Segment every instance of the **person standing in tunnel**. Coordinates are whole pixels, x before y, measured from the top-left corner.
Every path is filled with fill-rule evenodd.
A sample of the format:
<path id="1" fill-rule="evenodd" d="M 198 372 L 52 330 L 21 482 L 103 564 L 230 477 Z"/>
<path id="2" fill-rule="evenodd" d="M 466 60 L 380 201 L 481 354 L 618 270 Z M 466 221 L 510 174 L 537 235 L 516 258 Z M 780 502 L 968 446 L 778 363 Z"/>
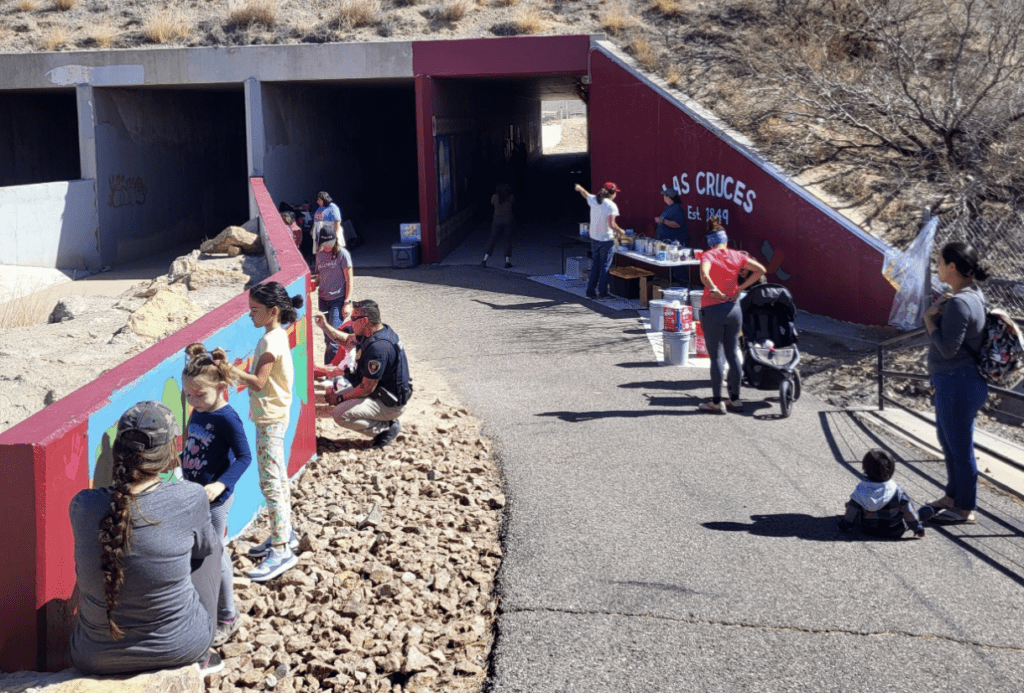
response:
<path id="1" fill-rule="evenodd" d="M 511 186 L 506 183 L 498 183 L 495 192 L 491 197 L 490 202 L 494 210 L 491 230 L 481 266 L 486 267 L 489 258 L 499 240 L 503 241 L 505 256 L 504 268 L 508 269 L 512 267 L 511 256 L 513 221 L 512 206 L 514 202 L 514 197 Z"/>
<path id="2" fill-rule="evenodd" d="M 342 228 L 342 217 L 340 208 L 326 191 L 322 191 L 317 194 L 317 202 L 318 208 L 314 216 L 314 221 L 311 232 L 313 241 L 313 252 L 314 258 L 319 250 L 319 235 L 322 228 L 332 229 L 341 248 L 345 246 Z"/>

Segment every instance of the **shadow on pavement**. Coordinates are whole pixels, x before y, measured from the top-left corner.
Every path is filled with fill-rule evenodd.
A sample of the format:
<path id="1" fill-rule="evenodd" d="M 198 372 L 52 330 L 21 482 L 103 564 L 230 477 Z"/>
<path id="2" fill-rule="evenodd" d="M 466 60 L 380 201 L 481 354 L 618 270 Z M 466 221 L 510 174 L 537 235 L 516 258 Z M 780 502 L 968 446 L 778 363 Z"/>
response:
<path id="1" fill-rule="evenodd" d="M 815 517 L 806 514 L 788 513 L 771 515 L 752 515 L 750 524 L 735 522 L 708 522 L 701 525 L 707 528 L 718 531 L 728 531 L 733 532 L 746 531 L 757 536 L 780 537 L 794 537 L 806 540 L 827 541 L 842 541 L 848 538 L 837 530 L 837 516 Z"/>

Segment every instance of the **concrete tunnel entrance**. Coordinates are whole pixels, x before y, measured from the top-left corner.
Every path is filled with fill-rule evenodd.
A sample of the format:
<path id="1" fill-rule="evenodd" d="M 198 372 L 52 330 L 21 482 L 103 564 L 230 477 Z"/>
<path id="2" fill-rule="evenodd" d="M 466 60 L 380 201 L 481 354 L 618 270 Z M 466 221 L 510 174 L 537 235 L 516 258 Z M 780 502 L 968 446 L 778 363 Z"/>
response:
<path id="1" fill-rule="evenodd" d="M 186 244 L 197 246 L 205 237 L 213 237 L 228 225 L 240 225 L 249 219 L 244 91 L 242 86 L 191 87 L 94 88 L 99 246 L 102 263 L 112 266 L 147 257 L 151 253 Z"/>
<path id="2" fill-rule="evenodd" d="M 0 187 L 80 179 L 81 175 L 76 92 L 72 89 L 0 92 Z"/>
<path id="3" fill-rule="evenodd" d="M 265 132 L 263 171 L 265 183 L 275 202 L 296 206 L 307 202 L 315 212 L 315 195 L 322 190 L 328 192 L 340 207 L 344 219 L 351 220 L 365 247 L 359 254 L 386 248 L 399 239 L 399 223 L 418 221 L 419 212 L 415 96 L 413 81 L 262 83 L 263 120 Z M 311 240 L 306 233 L 301 248 L 308 258 Z"/>

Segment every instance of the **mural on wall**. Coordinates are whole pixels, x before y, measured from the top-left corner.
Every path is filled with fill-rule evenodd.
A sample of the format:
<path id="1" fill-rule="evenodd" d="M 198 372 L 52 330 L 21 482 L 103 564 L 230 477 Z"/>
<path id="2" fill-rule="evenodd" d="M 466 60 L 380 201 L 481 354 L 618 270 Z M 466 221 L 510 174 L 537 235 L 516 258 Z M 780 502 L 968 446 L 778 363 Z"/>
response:
<path id="1" fill-rule="evenodd" d="M 119 174 L 108 177 L 110 189 L 108 203 L 110 207 L 117 208 L 134 205 L 141 205 L 145 203 L 147 194 L 147 187 L 142 177 L 132 177 Z"/>
<path id="2" fill-rule="evenodd" d="M 181 376 L 187 358 L 183 350 L 180 355 L 166 360 L 158 367 L 123 389 L 112 394 L 107 405 L 89 417 L 87 439 L 81 446 L 91 452 L 88 457 L 88 476 L 91 489 L 110 485 L 112 474 L 112 446 L 118 421 L 123 412 L 139 401 L 153 398 L 161 401 L 172 410 L 184 432 L 192 409 L 185 402 Z M 305 421 L 308 401 L 308 345 L 306 341 L 308 310 L 298 309 L 299 319 L 287 328 L 292 351 L 296 388 L 285 438 L 285 450 L 291 450 L 301 421 Z M 234 363 L 248 370 L 263 330 L 253 327 L 248 317 L 244 316 L 204 341 L 209 349 L 220 346 L 234 355 Z M 264 502 L 259 486 L 257 466 L 253 463 L 237 483 L 234 494 L 235 500 L 228 519 L 228 536 L 237 536 L 251 520 Z M 249 403 L 247 390 L 235 387 L 229 394 L 228 403 L 238 412 L 251 447 L 255 452 L 255 425 L 248 419 Z M 305 277 L 288 287 L 289 295 L 306 294 Z M 290 455 L 289 474 L 295 474 L 305 461 Z M 181 479 L 180 468 L 163 475 L 166 481 Z M 70 478 L 72 465 L 77 472 L 77 461 L 67 460 L 66 471 Z M 180 451 L 183 440 L 180 436 L 175 442 Z"/>

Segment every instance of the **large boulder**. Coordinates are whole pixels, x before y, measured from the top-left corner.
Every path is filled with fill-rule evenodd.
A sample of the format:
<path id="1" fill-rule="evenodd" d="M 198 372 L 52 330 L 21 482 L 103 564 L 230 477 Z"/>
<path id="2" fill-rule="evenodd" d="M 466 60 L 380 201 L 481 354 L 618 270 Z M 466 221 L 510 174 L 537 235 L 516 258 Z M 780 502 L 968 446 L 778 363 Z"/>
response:
<path id="1" fill-rule="evenodd" d="M 240 254 L 254 255 L 264 252 L 258 235 L 237 226 L 229 226 L 214 238 L 206 241 L 199 247 L 202 252 L 208 254 L 226 254 L 230 256 L 236 256 Z"/>
<path id="2" fill-rule="evenodd" d="M 171 289 L 162 289 L 155 294 L 138 310 L 130 317 L 126 328 L 142 339 L 156 340 L 174 332 L 204 315 L 203 309 L 178 292 Z"/>

